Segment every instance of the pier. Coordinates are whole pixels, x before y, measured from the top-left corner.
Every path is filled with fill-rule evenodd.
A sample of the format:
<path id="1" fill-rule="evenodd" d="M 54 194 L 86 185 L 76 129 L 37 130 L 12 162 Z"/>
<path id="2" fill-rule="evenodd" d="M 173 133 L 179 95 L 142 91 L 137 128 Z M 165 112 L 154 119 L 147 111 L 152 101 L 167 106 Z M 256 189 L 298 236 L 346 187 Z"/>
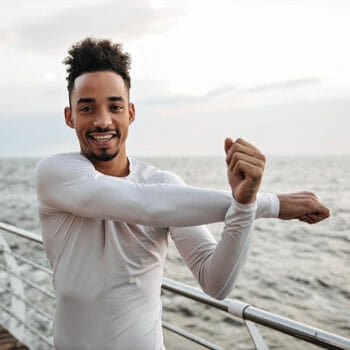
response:
<path id="1" fill-rule="evenodd" d="M 7 330 L 0 326 L 0 350 L 29 350 L 29 348 L 18 340 L 10 333 Z"/>

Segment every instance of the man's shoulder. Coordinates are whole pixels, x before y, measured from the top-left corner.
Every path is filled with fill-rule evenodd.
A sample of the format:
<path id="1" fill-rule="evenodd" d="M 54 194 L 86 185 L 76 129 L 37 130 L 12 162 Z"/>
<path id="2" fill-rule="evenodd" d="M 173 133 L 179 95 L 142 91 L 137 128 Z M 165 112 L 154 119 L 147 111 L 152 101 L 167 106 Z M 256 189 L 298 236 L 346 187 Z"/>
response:
<path id="1" fill-rule="evenodd" d="M 82 160 L 87 159 L 78 152 L 68 152 L 66 153 L 61 153 L 47 156 L 47 157 L 42 158 L 39 162 L 39 163 L 52 162 L 66 160 L 73 160 L 77 159 L 78 160 Z"/>
<path id="2" fill-rule="evenodd" d="M 157 166 L 149 164 L 142 160 L 131 158 L 132 170 L 133 175 L 140 181 L 146 183 L 157 183 L 180 184 L 184 184 L 184 181 L 175 173 L 171 171 L 161 169 Z"/>
<path id="3" fill-rule="evenodd" d="M 52 155 L 46 157 L 42 159 L 37 163 L 35 171 L 37 179 L 51 177 L 59 177 L 61 173 L 65 173 L 73 171 L 78 168 L 85 166 L 91 167 L 91 163 L 83 156 L 77 152 L 72 152 L 70 153 L 64 153 Z"/>
<path id="4" fill-rule="evenodd" d="M 78 152 L 71 152 L 69 153 L 63 153 L 51 155 L 43 158 L 38 162 L 37 166 L 38 168 L 48 166 L 52 166 L 55 164 L 61 164 L 62 162 L 77 161 L 84 162 L 88 162 L 88 160 Z"/>

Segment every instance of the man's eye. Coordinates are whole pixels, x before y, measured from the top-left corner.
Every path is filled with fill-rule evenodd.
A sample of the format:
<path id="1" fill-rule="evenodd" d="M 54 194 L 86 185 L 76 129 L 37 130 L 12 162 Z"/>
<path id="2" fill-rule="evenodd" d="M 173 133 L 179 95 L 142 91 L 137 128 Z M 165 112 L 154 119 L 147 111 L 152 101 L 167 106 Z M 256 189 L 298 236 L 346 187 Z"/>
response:
<path id="1" fill-rule="evenodd" d="M 92 111 L 92 110 L 91 106 L 84 106 L 80 108 L 79 111 L 85 113 Z"/>
<path id="2" fill-rule="evenodd" d="M 111 108 L 112 111 L 118 111 L 122 110 L 123 107 L 119 105 L 112 105 Z"/>

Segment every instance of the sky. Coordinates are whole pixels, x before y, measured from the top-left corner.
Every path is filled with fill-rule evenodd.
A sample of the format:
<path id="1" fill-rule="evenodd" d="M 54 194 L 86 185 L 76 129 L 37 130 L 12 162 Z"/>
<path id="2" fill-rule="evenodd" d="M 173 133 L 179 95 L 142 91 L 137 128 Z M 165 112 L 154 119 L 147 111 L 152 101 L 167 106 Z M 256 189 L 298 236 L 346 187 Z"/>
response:
<path id="1" fill-rule="evenodd" d="M 55 153 L 79 150 L 74 131 L 65 125 L 62 111 L 68 102 L 66 89 L 65 70 L 62 62 L 72 44 L 86 37 L 107 38 L 121 43 L 132 58 L 131 76 L 132 80 L 131 98 L 136 107 L 136 119 L 130 130 L 128 144 L 128 154 L 136 156 L 222 156 L 225 137 L 243 138 L 255 145 L 266 155 L 337 155 L 350 154 L 350 47 L 349 43 L 350 23 L 350 0 L 277 0 L 273 1 L 263 0 L 177 0 L 120 0 L 116 1 L 92 0 L 1 0 L 0 22 L 0 122 L 1 128 L 0 157 L 40 157 Z"/>

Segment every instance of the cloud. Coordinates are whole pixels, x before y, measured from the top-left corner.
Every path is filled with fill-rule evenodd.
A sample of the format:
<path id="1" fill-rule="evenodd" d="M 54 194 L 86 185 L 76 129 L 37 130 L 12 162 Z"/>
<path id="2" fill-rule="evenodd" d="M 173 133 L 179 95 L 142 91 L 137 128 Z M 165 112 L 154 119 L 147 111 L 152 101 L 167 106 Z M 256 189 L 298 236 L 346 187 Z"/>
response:
<path id="1" fill-rule="evenodd" d="M 231 105 L 242 99 L 252 98 L 256 100 L 252 95 L 268 93 L 275 93 L 281 91 L 285 92 L 288 91 L 294 91 L 298 89 L 321 84 L 324 80 L 318 77 L 307 77 L 298 79 L 276 82 L 268 84 L 245 88 L 228 85 L 219 86 L 200 95 L 166 93 L 165 89 L 158 90 L 158 94 L 141 99 L 141 103 L 151 107 L 169 105 L 175 106 L 184 105 L 193 105 L 205 102 L 211 103 L 217 100 L 226 101 Z M 285 101 L 281 100 L 282 104 Z"/>
<path id="2" fill-rule="evenodd" d="M 44 81 L 44 82 L 32 84 L 21 83 L 13 84 L 9 84 L 5 86 L 0 84 L 0 94 L 2 97 L 2 102 L 0 105 L 0 122 L 9 117 L 16 119 L 26 120 L 26 114 L 31 113 L 46 113 L 50 114 L 56 111 L 62 111 L 64 106 L 67 102 L 67 94 L 64 82 L 58 85 L 55 81 Z M 20 111 L 23 113 L 18 113 Z"/>
<path id="3" fill-rule="evenodd" d="M 208 91 L 203 97 L 206 98 L 214 98 L 229 94 L 235 93 L 239 90 L 238 89 L 232 86 L 221 86 L 214 89 Z"/>
<path id="4" fill-rule="evenodd" d="M 242 137 L 250 141 L 267 154 L 312 154 L 316 155 L 335 154 L 349 154 L 350 144 L 348 133 L 350 122 L 348 115 L 350 111 L 350 99 L 326 99 L 318 101 L 292 101 L 288 103 L 265 106 L 254 106 L 232 110 L 222 111 L 206 108 L 200 108 L 196 111 L 190 108 L 181 109 L 177 107 L 171 108 L 153 109 L 151 113 L 142 110 L 141 106 L 130 134 L 130 144 L 132 153 L 139 155 L 161 155 L 165 156 L 174 155 L 223 155 L 223 141 L 226 136 Z M 174 118 L 168 116 L 176 114 Z"/>
<path id="5" fill-rule="evenodd" d="M 80 5 L 43 17 L 37 17 L 16 29 L 10 28 L 6 30 L 2 29 L 0 33 L 0 42 L 4 44 L 11 44 L 20 48 L 42 53 L 56 53 L 66 49 L 74 42 L 88 36 L 99 37 L 112 37 L 117 41 L 131 40 L 139 38 L 151 33 L 156 33 L 163 32 L 172 27 L 180 17 L 184 14 L 184 10 L 180 6 L 174 7 L 153 7 L 150 0 L 139 1 L 137 0 L 120 0 L 116 1 L 111 1 L 96 5 Z"/>
<path id="6" fill-rule="evenodd" d="M 246 90 L 246 92 L 251 93 L 256 93 L 272 91 L 284 90 L 288 90 L 300 88 L 312 85 L 317 85 L 323 82 L 325 80 L 324 79 L 317 77 L 310 77 L 306 78 L 303 78 L 297 79 L 278 82 L 262 85 L 257 86 Z"/>

